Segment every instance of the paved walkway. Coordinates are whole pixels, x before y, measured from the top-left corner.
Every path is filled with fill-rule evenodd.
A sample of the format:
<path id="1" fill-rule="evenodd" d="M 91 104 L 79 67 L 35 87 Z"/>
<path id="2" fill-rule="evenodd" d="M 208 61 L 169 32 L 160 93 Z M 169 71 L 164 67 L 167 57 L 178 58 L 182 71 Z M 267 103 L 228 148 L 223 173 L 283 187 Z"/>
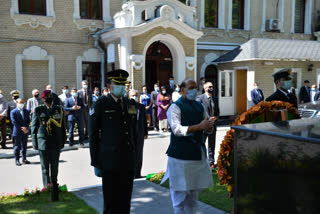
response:
<path id="1" fill-rule="evenodd" d="M 170 192 L 167 188 L 161 186 L 153 183 L 144 179 L 138 179 L 134 181 L 134 185 L 131 203 L 131 214 L 173 214 L 173 210 L 171 201 Z M 102 188 L 100 184 L 99 186 L 95 186 L 86 188 L 76 189 L 70 190 L 80 198 L 84 200 L 88 205 L 92 207 L 100 213 L 104 212 L 103 211 L 103 203 Z M 226 212 L 215 208 L 202 202 L 198 201 L 198 208 L 196 214 L 226 214 Z"/>

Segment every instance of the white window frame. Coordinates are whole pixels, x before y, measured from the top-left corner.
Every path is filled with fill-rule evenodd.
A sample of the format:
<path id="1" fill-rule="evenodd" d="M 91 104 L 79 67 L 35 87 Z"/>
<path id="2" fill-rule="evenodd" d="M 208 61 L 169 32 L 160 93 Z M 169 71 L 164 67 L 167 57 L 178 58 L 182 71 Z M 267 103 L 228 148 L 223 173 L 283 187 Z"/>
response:
<path id="1" fill-rule="evenodd" d="M 218 0 L 218 29 L 225 29 L 225 0 Z M 200 27 L 203 28 L 207 28 L 205 25 L 205 1 L 207 0 L 201 0 L 201 8 Z M 208 27 L 208 28 L 212 28 L 213 27 Z"/>
<path id="2" fill-rule="evenodd" d="M 105 28 L 105 24 L 112 24 L 112 19 L 110 15 L 110 0 L 102 0 L 102 20 L 82 19 L 81 20 L 80 13 L 80 0 L 74 0 L 74 4 L 73 21 L 76 25 L 79 30 L 87 28 L 91 31 L 96 31 L 97 29 L 101 29 Z"/>
<path id="3" fill-rule="evenodd" d="M 312 0 L 306 0 L 305 11 L 305 17 L 304 30 L 304 34 L 311 34 L 311 30 L 312 12 Z M 292 0 L 291 21 L 291 28 L 290 32 L 293 33 L 295 33 L 295 10 L 296 0 Z"/>
<path id="4" fill-rule="evenodd" d="M 250 29 L 250 10 L 251 0 L 245 0 L 244 17 L 244 29 L 234 29 L 237 30 L 244 30 L 249 31 Z M 228 30 L 232 29 L 232 0 L 229 0 L 228 3 Z"/>
<path id="5" fill-rule="evenodd" d="M 28 24 L 31 26 L 29 27 L 36 28 L 40 26 L 40 25 L 44 26 L 48 28 L 51 28 L 56 19 L 54 8 L 53 0 L 46 0 L 46 16 L 27 14 L 20 14 L 19 11 L 19 5 L 18 0 L 11 0 L 10 16 L 14 21 L 17 26 Z"/>

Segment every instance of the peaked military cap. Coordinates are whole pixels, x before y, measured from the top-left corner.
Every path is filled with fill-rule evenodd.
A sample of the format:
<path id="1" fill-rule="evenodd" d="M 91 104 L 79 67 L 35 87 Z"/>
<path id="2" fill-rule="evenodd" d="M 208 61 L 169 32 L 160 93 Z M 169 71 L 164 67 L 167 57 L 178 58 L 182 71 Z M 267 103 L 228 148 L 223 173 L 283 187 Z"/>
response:
<path id="1" fill-rule="evenodd" d="M 13 96 L 20 96 L 20 91 L 18 90 L 14 90 L 10 92 L 10 95 Z"/>
<path id="2" fill-rule="evenodd" d="M 127 79 L 129 75 L 130 74 L 126 71 L 121 69 L 117 69 L 113 71 L 107 73 L 108 79 L 116 83 L 121 84 L 125 84 L 127 83 Z"/>
<path id="3" fill-rule="evenodd" d="M 285 78 L 286 80 L 290 80 L 293 78 L 290 76 L 291 70 L 290 68 L 285 68 L 283 69 L 282 69 L 273 73 L 272 75 L 274 78 L 274 80 L 277 80 L 281 78 Z"/>

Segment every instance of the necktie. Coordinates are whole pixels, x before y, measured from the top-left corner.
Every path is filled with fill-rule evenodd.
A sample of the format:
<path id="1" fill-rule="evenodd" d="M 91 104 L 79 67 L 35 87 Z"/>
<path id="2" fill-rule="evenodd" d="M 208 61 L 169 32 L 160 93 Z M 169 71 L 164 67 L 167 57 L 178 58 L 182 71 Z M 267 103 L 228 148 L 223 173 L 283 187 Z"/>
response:
<path id="1" fill-rule="evenodd" d="M 22 117 L 23 121 L 24 119 L 24 114 L 22 109 L 20 112 L 20 113 Z"/>
<path id="2" fill-rule="evenodd" d="M 77 105 L 77 101 L 75 97 L 74 100 L 75 105 Z"/>
<path id="3" fill-rule="evenodd" d="M 86 91 L 84 91 L 84 103 L 87 104 L 87 98 Z"/>

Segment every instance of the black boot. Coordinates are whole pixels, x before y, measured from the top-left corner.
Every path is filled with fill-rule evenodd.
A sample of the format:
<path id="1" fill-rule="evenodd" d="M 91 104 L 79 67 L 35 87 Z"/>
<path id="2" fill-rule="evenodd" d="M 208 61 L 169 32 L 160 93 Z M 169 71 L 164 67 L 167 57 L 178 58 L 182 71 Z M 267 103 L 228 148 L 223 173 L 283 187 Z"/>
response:
<path id="1" fill-rule="evenodd" d="M 57 183 L 53 183 L 55 184 L 52 184 L 52 199 L 51 197 L 52 201 L 58 201 L 59 199 L 59 185 Z"/>

